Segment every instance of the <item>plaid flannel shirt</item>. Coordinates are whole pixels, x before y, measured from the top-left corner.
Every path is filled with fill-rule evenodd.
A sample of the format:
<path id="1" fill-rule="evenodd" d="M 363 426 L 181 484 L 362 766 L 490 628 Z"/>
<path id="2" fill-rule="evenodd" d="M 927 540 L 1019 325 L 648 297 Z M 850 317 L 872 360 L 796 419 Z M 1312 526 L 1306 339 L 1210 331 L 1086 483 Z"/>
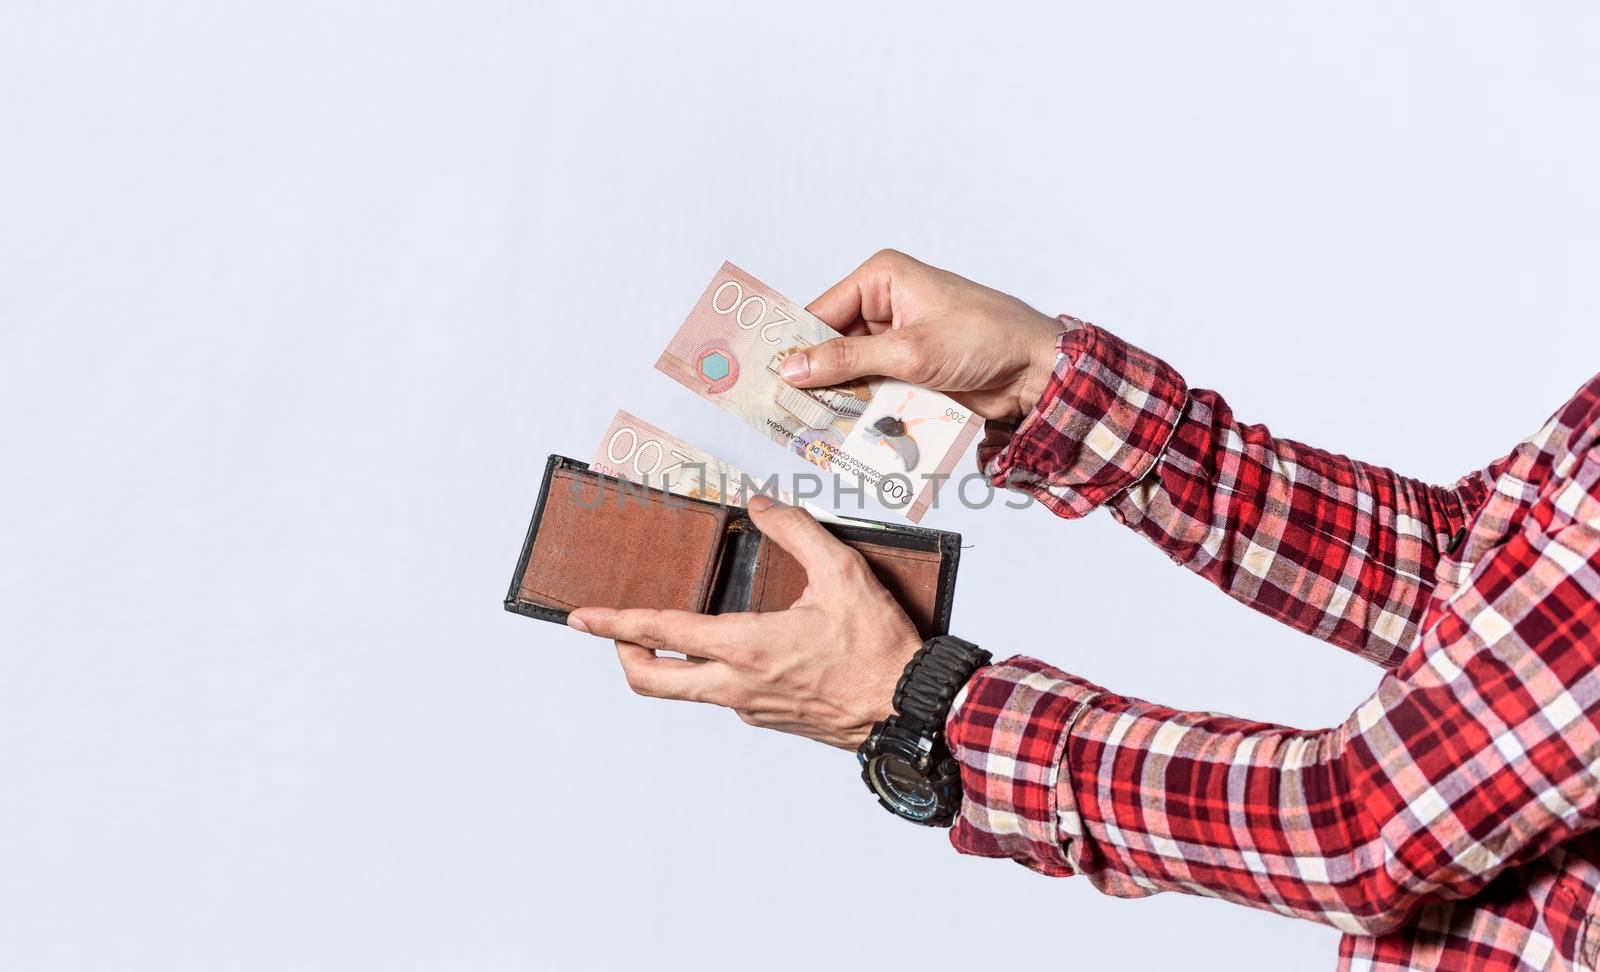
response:
<path id="1" fill-rule="evenodd" d="M 1340 969 L 1592 969 L 1600 951 L 1600 722 L 1600 375 L 1590 381 L 1539 432 L 1489 467 L 1444 488 L 1271 436 L 1265 427 L 1240 424 L 1216 393 L 1191 388 L 1166 364 L 1092 325 L 1065 317 L 1056 370 L 1042 401 L 1018 428 L 991 433 L 978 457 L 995 484 L 1026 490 L 1062 517 L 1080 517 L 1099 506 L 1238 600 L 1311 635 L 1368 658 L 1386 671 L 1373 694 L 1338 727 L 1306 731 L 1210 713 L 1178 711 L 1115 693 L 1029 658 L 1015 657 L 979 671 L 955 702 L 946 733 L 961 767 L 966 798 L 951 841 L 962 853 L 1011 858 L 1049 875 L 1084 875 L 1105 893 L 1132 897 L 1169 889 L 1207 895 L 1329 924 L 1343 931 Z"/>

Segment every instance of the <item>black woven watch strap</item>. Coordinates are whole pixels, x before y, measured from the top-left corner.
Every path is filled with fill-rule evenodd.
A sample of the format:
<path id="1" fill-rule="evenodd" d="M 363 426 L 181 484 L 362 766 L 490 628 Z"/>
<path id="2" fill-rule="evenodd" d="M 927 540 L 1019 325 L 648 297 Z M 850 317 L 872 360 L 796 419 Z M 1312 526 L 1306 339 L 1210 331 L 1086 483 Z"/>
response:
<path id="1" fill-rule="evenodd" d="M 908 663 L 895 689 L 892 706 L 899 715 L 900 724 L 926 735 L 935 735 L 942 731 L 945 718 L 956 695 L 977 669 L 989 663 L 992 655 L 973 644 L 952 636 L 944 635 L 929 639 Z"/>

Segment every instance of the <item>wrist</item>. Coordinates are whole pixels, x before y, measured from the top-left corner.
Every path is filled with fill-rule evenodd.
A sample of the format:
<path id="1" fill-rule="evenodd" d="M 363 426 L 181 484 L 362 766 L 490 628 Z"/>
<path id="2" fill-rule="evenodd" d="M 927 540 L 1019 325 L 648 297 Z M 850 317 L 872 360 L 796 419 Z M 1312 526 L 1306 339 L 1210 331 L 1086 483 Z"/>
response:
<path id="1" fill-rule="evenodd" d="M 1015 402 L 1015 417 L 1012 424 L 1019 424 L 1037 408 L 1055 374 L 1060 354 L 1060 340 L 1063 333 L 1079 323 L 1071 318 L 1052 319 L 1040 314 L 1044 324 L 1033 332 L 1038 336 L 1024 354 L 1024 364 L 1020 375 L 1013 385 Z"/>
<path id="2" fill-rule="evenodd" d="M 892 694 L 892 714 L 875 724 L 858 752 L 863 781 L 885 809 L 909 821 L 931 826 L 950 826 L 961 803 L 960 769 L 944 741 L 945 722 L 954 701 L 972 675 L 990 661 L 990 655 L 972 644 L 950 636 L 935 636 L 922 645 L 906 666 Z"/>
<path id="3" fill-rule="evenodd" d="M 924 643 L 913 635 L 897 640 L 889 649 L 878 656 L 883 661 L 857 681 L 858 693 L 851 708 L 855 714 L 852 720 L 855 727 L 846 738 L 843 747 L 855 751 L 868 739 L 872 726 L 894 715 L 894 701 L 896 689 L 909 663 L 923 647 Z"/>
<path id="4" fill-rule="evenodd" d="M 957 696 L 976 672 L 990 661 L 990 654 L 959 638 L 945 635 L 930 638 L 910 657 L 894 689 L 891 705 L 893 718 L 942 742 L 946 719 Z"/>
<path id="5" fill-rule="evenodd" d="M 1143 479 L 1159 463 L 1185 414 L 1189 399 L 1188 387 L 1180 375 L 1161 360 L 1091 324 L 1063 316 L 1053 371 L 1042 397 L 1019 424 L 980 446 L 979 457 L 985 474 L 996 487 L 1024 489 L 1060 517 L 1080 518 Z"/>

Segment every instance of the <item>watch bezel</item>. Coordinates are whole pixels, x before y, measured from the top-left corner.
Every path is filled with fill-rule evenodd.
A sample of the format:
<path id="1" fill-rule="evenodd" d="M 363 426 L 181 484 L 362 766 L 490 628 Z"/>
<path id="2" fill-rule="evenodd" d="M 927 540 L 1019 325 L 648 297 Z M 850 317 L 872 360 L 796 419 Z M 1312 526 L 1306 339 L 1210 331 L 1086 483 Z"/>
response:
<path id="1" fill-rule="evenodd" d="M 955 763 L 937 740 L 900 725 L 894 716 L 876 724 L 858 753 L 863 781 L 884 809 L 908 821 L 928 826 L 948 826 L 952 823 L 959 800 L 959 776 Z M 917 801 L 904 799 L 882 780 L 884 761 L 890 758 L 898 760 L 916 772 L 930 792 L 930 801 L 924 806 Z"/>

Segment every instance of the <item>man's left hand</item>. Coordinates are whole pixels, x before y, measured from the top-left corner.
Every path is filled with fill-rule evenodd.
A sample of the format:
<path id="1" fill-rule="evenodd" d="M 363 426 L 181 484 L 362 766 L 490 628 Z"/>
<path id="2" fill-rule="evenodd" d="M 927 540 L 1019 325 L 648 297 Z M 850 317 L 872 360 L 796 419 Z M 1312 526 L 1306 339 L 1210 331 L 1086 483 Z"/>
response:
<path id="1" fill-rule="evenodd" d="M 581 608 L 570 613 L 568 624 L 577 630 L 613 639 L 629 685 L 640 695 L 711 703 L 733 709 L 747 724 L 796 734 L 853 751 L 864 741 L 872 724 L 891 713 L 891 697 L 904 667 L 922 643 L 913 623 L 873 574 L 861 555 L 834 537 L 806 511 L 757 496 L 748 505 L 755 526 L 794 557 L 807 574 L 808 584 L 792 608 L 778 612 L 707 615 L 672 610 Z M 688 658 L 659 657 L 662 650 L 684 653 Z"/>

